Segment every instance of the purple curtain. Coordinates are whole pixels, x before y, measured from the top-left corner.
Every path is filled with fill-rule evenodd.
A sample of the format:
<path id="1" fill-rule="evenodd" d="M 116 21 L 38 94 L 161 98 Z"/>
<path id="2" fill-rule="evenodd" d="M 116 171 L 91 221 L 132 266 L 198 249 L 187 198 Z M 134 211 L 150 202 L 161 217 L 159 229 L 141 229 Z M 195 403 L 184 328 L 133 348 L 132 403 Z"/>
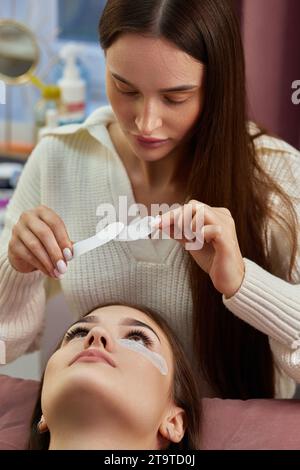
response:
<path id="1" fill-rule="evenodd" d="M 292 83 L 296 80 L 300 80 L 300 0 L 236 0 L 238 12 L 240 19 L 245 52 L 248 94 L 250 118 L 254 120 L 296 147 L 300 149 L 300 105 L 292 104 Z"/>

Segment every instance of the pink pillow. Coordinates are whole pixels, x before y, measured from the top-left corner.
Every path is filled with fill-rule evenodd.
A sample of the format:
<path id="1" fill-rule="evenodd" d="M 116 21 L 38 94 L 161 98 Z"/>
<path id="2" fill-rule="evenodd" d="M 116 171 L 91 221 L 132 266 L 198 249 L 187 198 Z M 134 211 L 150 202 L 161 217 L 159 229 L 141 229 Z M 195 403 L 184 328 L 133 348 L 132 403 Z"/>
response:
<path id="1" fill-rule="evenodd" d="M 297 450 L 300 448 L 300 400 L 251 399 L 246 401 L 238 400 L 232 400 L 210 399 L 202 399 L 203 405 L 203 428 L 201 442 L 201 449 L 206 450 Z"/>
<path id="2" fill-rule="evenodd" d="M 300 400 L 232 400 L 210 399 L 202 399 L 203 407 L 202 438 L 199 447 L 204 450 L 233 450 L 240 449 L 247 450 L 257 449 L 274 450 L 300 449 Z M 26 380 L 0 375 L 0 449 L 25 449 L 29 435 L 29 426 L 39 387 L 39 382 L 31 380 Z"/>
<path id="3" fill-rule="evenodd" d="M 32 380 L 25 380 L 4 375 L 0 375 L 0 450 L 20 450 L 25 449 L 28 441 L 31 417 L 39 388 L 39 382 Z"/>

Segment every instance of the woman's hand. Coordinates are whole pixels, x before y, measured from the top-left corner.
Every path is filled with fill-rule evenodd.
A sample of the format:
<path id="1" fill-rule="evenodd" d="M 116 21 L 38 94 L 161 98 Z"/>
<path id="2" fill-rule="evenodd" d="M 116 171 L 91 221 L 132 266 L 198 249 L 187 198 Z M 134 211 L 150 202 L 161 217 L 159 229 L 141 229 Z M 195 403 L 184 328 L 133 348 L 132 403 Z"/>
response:
<path id="1" fill-rule="evenodd" d="M 174 210 L 164 213 L 161 217 L 161 222 L 158 227 L 183 244 L 200 267 L 210 276 L 215 288 L 227 298 L 233 296 L 237 291 L 241 285 L 244 277 L 244 262 L 240 250 L 237 238 L 234 221 L 229 210 L 225 208 L 211 207 L 192 199 L 189 203 Z M 183 237 L 178 239 L 182 231 L 183 226 Z M 197 238 L 191 243 L 192 237 Z"/>
<path id="2" fill-rule="evenodd" d="M 39 270 L 45 274 L 54 278 L 61 278 L 67 269 L 67 263 L 72 257 L 72 243 L 69 237 L 65 226 L 61 218 L 51 209 L 42 205 L 22 213 L 18 221 L 14 226 L 12 230 L 12 235 L 8 247 L 8 258 L 11 265 L 15 270 L 25 274 L 36 270 Z"/>

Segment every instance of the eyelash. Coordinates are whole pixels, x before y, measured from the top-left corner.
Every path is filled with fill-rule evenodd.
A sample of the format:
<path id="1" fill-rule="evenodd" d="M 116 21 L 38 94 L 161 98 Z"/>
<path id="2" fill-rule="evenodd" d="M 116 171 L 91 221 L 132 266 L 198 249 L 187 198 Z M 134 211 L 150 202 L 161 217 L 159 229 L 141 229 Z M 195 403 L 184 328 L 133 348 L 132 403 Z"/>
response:
<path id="1" fill-rule="evenodd" d="M 148 347 L 149 347 L 153 346 L 153 342 L 150 337 L 143 332 L 143 331 L 136 329 L 132 330 L 131 330 L 126 334 L 125 338 L 129 338 L 133 336 L 137 336 L 143 340 L 144 344 Z M 89 332 L 90 330 L 86 328 L 82 327 L 77 327 L 72 330 L 68 331 L 65 336 L 66 341 L 68 342 L 75 338 L 77 336 L 86 336 Z"/>
<path id="2" fill-rule="evenodd" d="M 185 103 L 186 100 L 179 102 L 173 101 L 167 98 L 165 98 L 167 102 L 171 105 L 179 105 Z M 133 96 L 139 94 L 136 92 L 127 92 L 121 91 L 121 90 L 117 88 L 117 91 L 122 94 L 126 95 L 130 95 Z"/>

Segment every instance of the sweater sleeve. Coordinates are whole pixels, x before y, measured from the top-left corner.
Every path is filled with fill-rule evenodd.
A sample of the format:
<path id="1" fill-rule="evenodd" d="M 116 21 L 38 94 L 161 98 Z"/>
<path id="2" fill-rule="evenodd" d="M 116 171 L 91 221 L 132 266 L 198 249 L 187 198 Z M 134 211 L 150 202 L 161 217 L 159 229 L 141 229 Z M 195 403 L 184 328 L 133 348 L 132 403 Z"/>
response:
<path id="1" fill-rule="evenodd" d="M 268 272 L 249 259 L 244 258 L 245 268 L 245 275 L 241 286 L 234 296 L 227 300 L 223 294 L 223 302 L 228 309 L 238 317 L 269 336 L 270 345 L 277 365 L 286 372 L 288 376 L 300 383 L 300 239 L 298 240 L 296 257 L 290 282 L 286 282 L 290 249 L 285 237 L 278 226 L 269 222 L 269 241 L 274 275 Z M 298 237 L 300 229 L 300 154 L 296 150 L 292 152 L 290 147 L 286 145 L 284 153 L 272 148 L 272 167 L 270 171 L 286 192 L 292 199 L 297 216 L 299 227 L 297 231 Z"/>
<path id="2" fill-rule="evenodd" d="M 44 285 L 45 275 L 39 271 L 25 274 L 20 273 L 13 269 L 8 260 L 8 247 L 13 226 L 18 221 L 20 214 L 41 204 L 41 165 L 45 151 L 45 142 L 42 141 L 33 151 L 26 163 L 12 198 L 8 205 L 5 216 L 5 225 L 0 237 L 0 341 L 2 346 L 1 351 L 0 363 L 4 364 L 14 360 L 26 352 L 38 349 L 39 345 L 37 340 L 40 336 L 43 329 L 46 298 Z"/>

